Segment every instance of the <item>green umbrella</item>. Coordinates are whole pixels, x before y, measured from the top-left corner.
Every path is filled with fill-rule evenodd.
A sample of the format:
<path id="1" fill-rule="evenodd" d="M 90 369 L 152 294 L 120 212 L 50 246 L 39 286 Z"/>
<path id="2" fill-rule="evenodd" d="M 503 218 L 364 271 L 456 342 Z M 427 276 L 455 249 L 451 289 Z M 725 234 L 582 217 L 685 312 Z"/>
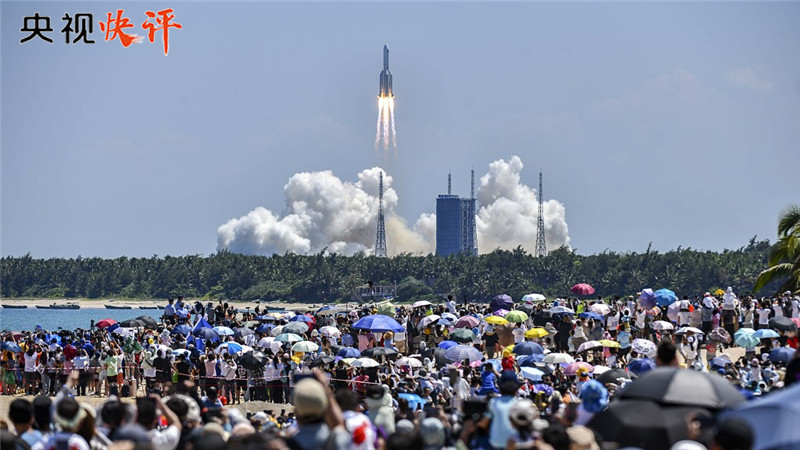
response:
<path id="1" fill-rule="evenodd" d="M 528 315 L 521 311 L 513 310 L 506 314 L 505 319 L 513 323 L 519 323 L 523 322 L 528 319 Z"/>
<path id="2" fill-rule="evenodd" d="M 387 303 L 380 305 L 378 308 L 378 314 L 385 315 L 392 317 L 394 317 L 396 308 L 392 303 Z"/>
<path id="3" fill-rule="evenodd" d="M 450 339 L 456 342 L 463 343 L 469 343 L 473 341 L 475 337 L 475 335 L 472 330 L 465 328 L 460 328 L 453 331 L 450 336 Z"/>

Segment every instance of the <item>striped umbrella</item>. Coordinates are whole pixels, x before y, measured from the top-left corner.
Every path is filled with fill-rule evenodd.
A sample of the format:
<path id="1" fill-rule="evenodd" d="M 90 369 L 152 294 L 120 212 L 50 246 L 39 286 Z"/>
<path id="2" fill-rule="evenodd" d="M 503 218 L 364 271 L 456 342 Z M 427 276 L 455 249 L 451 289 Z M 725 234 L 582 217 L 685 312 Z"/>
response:
<path id="1" fill-rule="evenodd" d="M 451 361 L 461 361 L 468 360 L 472 362 L 481 360 L 484 356 L 482 352 L 472 346 L 464 345 L 458 345 L 445 350 L 444 356 Z"/>

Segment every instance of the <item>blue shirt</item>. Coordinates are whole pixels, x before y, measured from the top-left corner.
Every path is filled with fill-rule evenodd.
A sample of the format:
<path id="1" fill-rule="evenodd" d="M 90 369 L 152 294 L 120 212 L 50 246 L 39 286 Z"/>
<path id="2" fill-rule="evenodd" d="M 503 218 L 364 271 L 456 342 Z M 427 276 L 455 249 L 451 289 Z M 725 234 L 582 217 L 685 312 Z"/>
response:
<path id="1" fill-rule="evenodd" d="M 490 444 L 495 448 L 505 448 L 507 443 L 508 439 L 515 435 L 516 431 L 510 421 L 510 409 L 517 400 L 514 396 L 502 396 L 491 399 L 488 405 L 488 411 L 491 415 L 491 423 L 489 433 Z"/>
<path id="2" fill-rule="evenodd" d="M 171 304 L 169 304 L 165 306 L 164 313 L 165 316 L 174 316 L 175 314 L 175 307 Z"/>

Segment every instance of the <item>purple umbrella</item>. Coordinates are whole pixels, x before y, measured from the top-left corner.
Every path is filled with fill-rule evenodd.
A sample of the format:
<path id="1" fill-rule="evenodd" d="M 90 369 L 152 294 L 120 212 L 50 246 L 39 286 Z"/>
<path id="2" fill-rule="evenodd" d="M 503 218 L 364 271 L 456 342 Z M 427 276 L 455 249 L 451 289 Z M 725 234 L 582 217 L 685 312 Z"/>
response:
<path id="1" fill-rule="evenodd" d="M 385 332 L 389 331 L 396 332 L 404 332 L 405 328 L 392 318 L 384 315 L 369 315 L 363 317 L 353 324 L 351 328 L 358 329 L 365 329 L 377 332 Z"/>
<path id="2" fill-rule="evenodd" d="M 479 323 L 479 319 L 473 316 L 464 316 L 459 318 L 455 325 L 456 328 L 472 328 L 477 327 Z"/>
<path id="3" fill-rule="evenodd" d="M 504 309 L 509 310 L 513 308 L 513 301 L 510 296 L 505 294 L 501 294 L 493 298 L 490 304 L 490 308 L 493 312 L 499 309 Z"/>
<path id="4" fill-rule="evenodd" d="M 657 302 L 655 292 L 651 288 L 647 288 L 642 290 L 639 297 L 641 305 L 646 309 L 651 309 L 656 306 Z"/>

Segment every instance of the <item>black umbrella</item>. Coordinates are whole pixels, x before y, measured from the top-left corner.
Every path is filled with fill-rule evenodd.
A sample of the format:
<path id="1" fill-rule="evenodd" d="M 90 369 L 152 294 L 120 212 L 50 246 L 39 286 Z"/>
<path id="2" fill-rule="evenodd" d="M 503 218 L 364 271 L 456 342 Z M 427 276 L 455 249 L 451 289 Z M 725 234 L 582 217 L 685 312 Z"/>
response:
<path id="1" fill-rule="evenodd" d="M 620 392 L 619 397 L 625 399 L 645 399 L 668 405 L 682 405 L 703 407 L 713 409 L 720 409 L 737 405 L 745 400 L 744 396 L 726 380 L 717 374 L 709 374 L 690 370 L 671 367 L 654 369 L 642 375 L 628 385 Z"/>
<path id="2" fill-rule="evenodd" d="M 382 356 L 393 355 L 398 353 L 397 351 L 390 348 L 384 347 L 376 347 L 367 349 L 361 352 L 361 356 L 373 357 L 378 356 Z"/>
<path id="3" fill-rule="evenodd" d="M 595 431 L 604 441 L 617 443 L 620 447 L 632 447 L 656 450 L 667 450 L 676 442 L 689 438 L 686 417 L 693 412 L 703 416 L 709 417 L 711 413 L 701 408 L 679 407 L 672 408 L 661 406 L 654 402 L 646 400 L 621 400 L 610 403 L 607 409 L 595 415 L 589 422 L 587 426 Z"/>
<path id="4" fill-rule="evenodd" d="M 335 357 L 326 355 L 315 358 L 307 362 L 309 367 L 318 367 L 322 366 L 327 365 L 335 361 Z"/>
<path id="5" fill-rule="evenodd" d="M 630 380 L 630 376 L 626 370 L 622 369 L 611 369 L 595 377 L 595 379 L 599 381 L 604 384 L 611 383 L 617 384 L 621 384 L 619 379 Z"/>
<path id="6" fill-rule="evenodd" d="M 251 335 L 255 334 L 255 331 L 251 329 L 243 327 L 242 327 L 235 329 L 234 334 L 233 336 L 236 338 L 243 337 L 247 335 Z"/>
<path id="7" fill-rule="evenodd" d="M 552 322 L 553 314 L 548 310 L 544 310 L 537 312 L 534 316 L 533 321 L 534 325 L 540 327 L 544 326 L 548 322 Z"/>
<path id="8" fill-rule="evenodd" d="M 143 316 L 138 317 L 135 319 L 141 322 L 142 322 L 144 327 L 150 328 L 152 329 L 156 329 L 158 325 L 158 322 L 152 317 L 147 315 L 143 315 Z"/>
<path id="9" fill-rule="evenodd" d="M 777 317 L 770 319 L 768 323 L 769 327 L 779 331 L 792 332 L 797 330 L 797 326 L 790 318 L 782 317 Z"/>
<path id="10" fill-rule="evenodd" d="M 263 353 L 259 351 L 250 351 L 241 356 L 239 363 L 244 368 L 253 370 L 258 369 L 265 367 L 268 357 Z"/>
<path id="11" fill-rule="evenodd" d="M 138 319 L 129 319 L 121 322 L 119 322 L 120 327 L 129 328 L 145 327 L 145 323 Z"/>

